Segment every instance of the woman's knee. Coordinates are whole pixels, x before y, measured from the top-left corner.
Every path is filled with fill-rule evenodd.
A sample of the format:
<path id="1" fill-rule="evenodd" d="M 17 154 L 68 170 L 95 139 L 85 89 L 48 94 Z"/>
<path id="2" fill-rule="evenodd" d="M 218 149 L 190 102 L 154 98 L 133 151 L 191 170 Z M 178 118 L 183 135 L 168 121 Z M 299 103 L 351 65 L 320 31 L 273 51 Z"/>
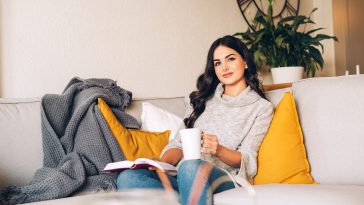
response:
<path id="1" fill-rule="evenodd" d="M 178 178 L 183 180 L 187 178 L 189 178 L 193 179 L 196 175 L 201 166 L 202 165 L 208 163 L 204 161 L 199 159 L 194 159 L 196 160 L 187 160 L 183 161 L 178 170 Z"/>
<path id="2" fill-rule="evenodd" d="M 185 171 L 194 170 L 198 171 L 197 170 L 200 166 L 201 164 L 208 163 L 204 161 L 199 159 L 193 159 L 191 160 L 185 160 L 183 161 L 178 169 L 178 171 Z"/>
<path id="3" fill-rule="evenodd" d="M 151 171 L 146 169 L 137 169 L 133 170 L 131 169 L 127 169 L 129 170 L 125 170 L 120 173 L 117 179 L 117 188 L 118 190 L 130 188 L 136 188 L 140 186 L 140 184 L 142 184 L 150 174 Z"/>

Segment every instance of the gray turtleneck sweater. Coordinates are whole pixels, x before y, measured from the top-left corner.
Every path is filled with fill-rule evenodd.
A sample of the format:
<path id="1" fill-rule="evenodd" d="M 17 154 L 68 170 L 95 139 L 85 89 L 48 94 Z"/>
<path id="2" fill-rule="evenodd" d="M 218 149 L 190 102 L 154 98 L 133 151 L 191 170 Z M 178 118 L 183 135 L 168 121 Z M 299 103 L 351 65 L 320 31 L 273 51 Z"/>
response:
<path id="1" fill-rule="evenodd" d="M 215 156 L 203 154 L 202 159 L 211 163 L 229 172 L 234 178 L 237 183 L 242 184 L 246 179 L 251 183 L 253 178 L 256 174 L 257 168 L 257 153 L 260 145 L 267 131 L 271 121 L 273 113 L 273 105 L 268 101 L 262 98 L 255 92 L 249 86 L 245 89 L 237 96 L 231 96 L 223 95 L 224 89 L 221 83 L 217 86 L 214 96 L 207 101 L 205 110 L 195 122 L 194 127 L 199 127 L 206 133 L 216 135 L 220 144 L 232 150 L 239 151 L 242 156 L 241 168 L 235 168 L 228 165 Z M 177 133 L 175 138 L 163 149 L 161 156 L 170 148 L 177 148 L 182 149 L 180 137 Z M 189 116 L 193 109 L 188 102 L 186 116 Z M 180 129 L 184 129 L 183 125 Z"/>

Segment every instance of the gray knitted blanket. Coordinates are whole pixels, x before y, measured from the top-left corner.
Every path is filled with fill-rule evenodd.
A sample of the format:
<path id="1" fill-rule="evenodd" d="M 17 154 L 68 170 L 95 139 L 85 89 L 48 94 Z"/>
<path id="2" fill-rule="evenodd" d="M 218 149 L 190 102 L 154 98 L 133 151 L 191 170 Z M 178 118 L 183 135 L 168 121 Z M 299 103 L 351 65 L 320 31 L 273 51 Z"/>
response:
<path id="1" fill-rule="evenodd" d="M 66 87 L 61 95 L 49 94 L 45 95 L 42 99 L 41 106 L 41 121 L 44 157 L 43 162 L 43 167 L 37 170 L 30 184 L 22 187 L 10 186 L 1 193 L 0 204 L 10 204 L 25 203 L 60 198 L 70 196 L 82 192 L 106 190 L 114 190 L 116 186 L 116 181 L 117 173 L 107 173 L 103 171 L 104 166 L 110 162 L 124 160 L 125 158 L 116 141 L 110 131 L 97 106 L 97 98 L 100 97 L 111 107 L 118 118 L 123 125 L 129 128 L 140 128 L 135 118 L 123 112 L 125 108 L 129 105 L 131 101 L 132 93 L 117 86 L 115 81 L 108 79 L 89 79 L 85 80 L 78 78 L 73 78 Z"/>

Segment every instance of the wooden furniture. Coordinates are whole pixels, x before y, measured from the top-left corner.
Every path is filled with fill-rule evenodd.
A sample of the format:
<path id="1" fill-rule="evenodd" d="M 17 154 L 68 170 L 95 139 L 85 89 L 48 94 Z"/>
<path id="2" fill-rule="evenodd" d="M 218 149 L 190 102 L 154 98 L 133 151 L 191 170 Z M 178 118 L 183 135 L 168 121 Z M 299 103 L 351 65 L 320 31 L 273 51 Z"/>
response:
<path id="1" fill-rule="evenodd" d="M 264 92 L 274 90 L 280 89 L 287 88 L 292 86 L 292 83 L 284 83 L 280 84 L 271 84 L 263 85 L 263 90 Z"/>

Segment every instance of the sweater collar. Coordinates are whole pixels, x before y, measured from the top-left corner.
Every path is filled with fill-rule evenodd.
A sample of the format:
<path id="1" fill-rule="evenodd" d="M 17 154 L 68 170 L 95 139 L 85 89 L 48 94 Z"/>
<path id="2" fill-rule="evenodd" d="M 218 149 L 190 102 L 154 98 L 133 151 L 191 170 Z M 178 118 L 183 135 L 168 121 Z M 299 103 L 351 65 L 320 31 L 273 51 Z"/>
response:
<path id="1" fill-rule="evenodd" d="M 237 96 L 231 96 L 225 95 L 223 94 L 224 90 L 223 84 L 221 83 L 220 82 L 216 88 L 215 93 L 213 99 L 214 99 L 228 106 L 233 107 L 239 107 L 251 104 L 255 102 L 261 98 L 254 90 L 252 90 L 250 86 L 248 86 Z"/>

